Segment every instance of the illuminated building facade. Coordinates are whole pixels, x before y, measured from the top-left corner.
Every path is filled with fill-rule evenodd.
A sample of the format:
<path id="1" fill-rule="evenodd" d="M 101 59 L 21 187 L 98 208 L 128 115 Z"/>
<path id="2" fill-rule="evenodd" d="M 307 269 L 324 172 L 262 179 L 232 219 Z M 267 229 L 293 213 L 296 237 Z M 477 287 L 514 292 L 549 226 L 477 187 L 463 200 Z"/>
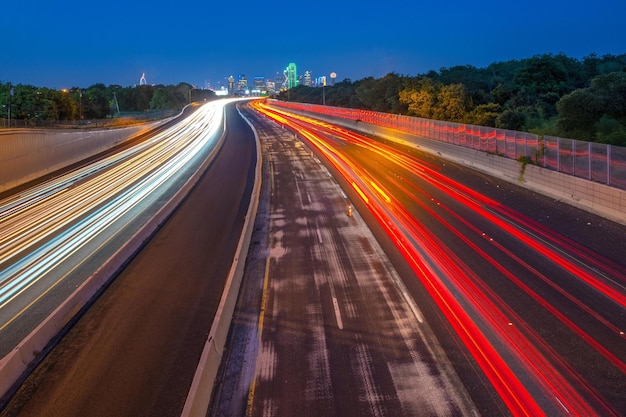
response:
<path id="1" fill-rule="evenodd" d="M 238 76 L 237 89 L 237 94 L 242 95 L 248 94 L 247 93 L 248 88 L 247 81 L 247 80 L 244 74 L 242 74 Z"/>
<path id="2" fill-rule="evenodd" d="M 290 89 L 296 87 L 298 84 L 298 82 L 296 64 L 294 63 L 290 63 L 285 71 L 286 71 L 287 81 L 287 88 Z"/>

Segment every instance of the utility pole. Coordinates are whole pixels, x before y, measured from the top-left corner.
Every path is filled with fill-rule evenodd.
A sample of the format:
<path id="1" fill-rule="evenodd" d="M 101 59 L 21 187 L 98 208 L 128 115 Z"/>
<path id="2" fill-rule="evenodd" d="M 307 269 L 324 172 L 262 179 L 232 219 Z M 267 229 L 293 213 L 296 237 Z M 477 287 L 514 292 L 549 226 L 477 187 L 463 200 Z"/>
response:
<path id="1" fill-rule="evenodd" d="M 9 81 L 8 85 L 9 87 L 8 106 L 8 126 L 10 129 L 11 123 L 11 97 L 13 94 L 11 83 Z"/>

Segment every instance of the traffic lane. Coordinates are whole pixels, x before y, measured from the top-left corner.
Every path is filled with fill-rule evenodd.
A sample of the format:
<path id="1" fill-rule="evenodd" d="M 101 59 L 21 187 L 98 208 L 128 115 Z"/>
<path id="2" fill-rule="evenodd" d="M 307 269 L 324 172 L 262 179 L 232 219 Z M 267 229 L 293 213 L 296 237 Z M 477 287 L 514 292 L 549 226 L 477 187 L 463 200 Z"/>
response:
<path id="1" fill-rule="evenodd" d="M 537 334 L 587 381 L 602 392 L 618 409 L 624 405 L 622 398 L 615 389 L 615 378 L 622 373 L 612 360 L 611 355 L 623 362 L 626 354 L 623 337 L 610 326 L 603 325 L 604 318 L 616 326 L 623 325 L 624 308 L 593 292 L 581 279 L 553 263 L 546 254 L 529 249 L 526 244 L 508 235 L 478 213 L 458 202 L 427 181 L 364 150 L 349 152 L 378 179 L 387 191 L 401 199 L 404 206 L 409 208 L 413 215 L 439 238 L 443 246 L 459 257 L 465 269 L 474 272 L 476 277 L 486 284 L 485 292 L 493 290 L 495 295 L 524 320 L 517 322 L 510 313 L 512 322 L 519 327 L 527 322 Z M 503 189 L 506 196 L 513 194 L 526 194 L 529 198 L 507 199 L 510 208 L 518 209 L 511 201 L 518 201 L 528 214 L 527 201 L 533 201 L 533 208 L 543 215 L 550 213 L 556 218 L 563 216 L 584 216 L 594 223 L 598 222 L 597 216 L 585 214 L 576 209 L 559 212 L 551 199 L 542 198 L 524 190 L 517 190 L 503 182 L 490 187 L 496 180 L 492 179 L 487 183 L 475 179 L 483 176 L 444 161 L 438 161 L 444 172 L 451 165 L 461 183 L 472 182 L 474 191 L 481 192 L 480 183 L 485 188 Z M 410 198 L 401 197 L 405 191 L 397 189 L 394 178 L 409 178 L 416 186 L 423 207 Z M 471 248 L 456 235 L 458 231 L 484 252 L 482 255 Z M 594 344 L 581 343 L 581 334 L 585 334 L 598 341 L 601 349 Z M 620 235 L 607 236 L 607 227 L 602 230 L 608 243 L 618 240 Z M 487 238 L 471 230 L 460 218 L 485 233 Z M 574 254 L 567 254 L 577 266 L 581 261 Z M 502 267 L 518 281 L 514 282 L 499 268 Z M 439 216 L 445 221 L 449 221 L 452 227 L 444 226 Z M 570 217 L 570 224 L 575 225 L 581 223 Z M 497 245 L 505 247 L 510 253 L 502 252 Z M 573 234 L 580 239 L 579 230 L 574 230 Z M 605 348 L 609 350 L 609 354 L 601 354 Z M 529 288 L 522 291 L 520 283 Z M 523 266 L 516 258 L 530 266 Z M 560 218 L 559 224 L 568 224 Z M 618 386 L 626 389 L 622 381 Z M 557 358 L 552 358 L 558 368 Z M 565 235 L 569 230 L 561 228 Z"/>
<path id="2" fill-rule="evenodd" d="M 163 184 L 158 193 L 154 193 L 143 199 L 142 203 L 137 205 L 115 220 L 109 220 L 101 227 L 97 227 L 92 235 L 82 246 L 76 247 L 70 252 L 66 252 L 60 264 L 39 279 L 32 281 L 37 274 L 24 272 L 21 280 L 28 280 L 28 286 L 3 304 L 0 310 L 0 356 L 4 356 L 16 346 L 89 277 L 131 237 L 135 234 L 184 183 L 201 164 L 200 158 L 196 158 Z M 49 199 L 65 204 L 67 191 L 59 195 L 52 195 Z M 55 223 L 50 221 L 36 230 L 55 227 Z M 204 152 L 209 152 L 218 144 L 211 143 Z M 119 152 L 127 151 L 126 146 L 116 148 Z M 112 154 L 108 154 L 106 160 L 113 159 Z M 57 236 L 51 236 L 47 239 L 61 239 Z M 84 182 L 86 178 L 79 178 L 78 183 Z M 71 184 L 73 190 L 78 184 Z M 31 216 L 22 216 L 29 220 Z M 75 174 L 68 172 L 68 177 Z M 99 165 L 105 163 L 100 160 Z"/>
<path id="3" fill-rule="evenodd" d="M 219 154 L 187 199 L 156 235 L 101 296 L 27 380 L 2 415 L 102 416 L 119 415 L 179 415 L 182 408 L 217 307 L 243 224 L 254 180 L 255 146 L 253 133 L 231 104 L 227 111 L 227 136 Z"/>
<path id="4" fill-rule="evenodd" d="M 270 223 L 270 243 L 267 298 L 256 377 L 251 399 L 253 416 L 271 412 L 280 415 L 372 415 L 385 413 L 410 415 L 427 410 L 433 415 L 469 415 L 474 408 L 439 347 L 435 343 L 427 324 L 418 322 L 414 312 L 398 289 L 399 278 L 358 216 L 348 217 L 346 198 L 319 162 L 310 158 L 311 152 L 289 134 L 283 133 L 279 141 L 274 140 L 269 152 L 272 157 L 274 193 Z"/>

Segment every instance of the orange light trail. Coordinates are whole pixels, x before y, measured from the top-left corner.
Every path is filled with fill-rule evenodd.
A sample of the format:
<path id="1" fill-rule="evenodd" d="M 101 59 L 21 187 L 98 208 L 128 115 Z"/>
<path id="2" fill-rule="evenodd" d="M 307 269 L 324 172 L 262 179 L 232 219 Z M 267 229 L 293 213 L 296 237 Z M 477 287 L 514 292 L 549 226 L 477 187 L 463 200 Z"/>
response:
<path id="1" fill-rule="evenodd" d="M 322 153 L 342 177 L 352 186 L 420 279 L 449 322 L 514 416 L 532 416 L 545 414 L 520 378 L 533 378 L 543 389 L 547 398 L 554 401 L 554 407 L 575 415 L 594 415 L 594 408 L 585 402 L 577 390 L 585 390 L 587 396 L 596 398 L 596 405 L 607 415 L 619 415 L 573 370 L 494 292 L 489 288 L 450 250 L 419 222 L 366 172 L 342 153 L 340 149 L 346 143 L 364 147 L 421 177 L 441 190 L 456 201 L 468 207 L 519 241 L 545 256 L 557 265 L 620 305 L 625 306 L 626 297 L 612 282 L 599 279 L 565 257 L 552 238 L 549 245 L 528 234 L 524 229 L 527 224 L 534 233 L 539 228 L 509 209 L 440 174 L 438 168 L 363 136 L 313 119 L 270 107 L 259 101 L 252 103 L 253 108 L 295 131 Z M 622 371 L 626 370 L 623 363 L 566 316 L 544 300 L 528 286 L 419 200 L 398 181 L 390 178 L 393 183 L 470 247 L 557 318 Z M 551 285 L 570 300 L 585 308 L 580 302 L 497 242 L 491 242 L 494 246 Z M 493 346 L 492 337 L 506 342 L 506 348 L 526 371 L 525 375 L 517 375 L 505 361 L 501 352 Z M 444 210 L 475 232 L 480 233 L 474 226 L 443 205 Z M 597 314 L 592 316 L 621 335 L 623 331 Z M 571 385 L 569 378 L 577 382 L 577 388 Z M 414 187 L 409 180 L 401 179 L 410 187 Z M 382 204 L 378 197 L 382 197 L 386 204 Z"/>

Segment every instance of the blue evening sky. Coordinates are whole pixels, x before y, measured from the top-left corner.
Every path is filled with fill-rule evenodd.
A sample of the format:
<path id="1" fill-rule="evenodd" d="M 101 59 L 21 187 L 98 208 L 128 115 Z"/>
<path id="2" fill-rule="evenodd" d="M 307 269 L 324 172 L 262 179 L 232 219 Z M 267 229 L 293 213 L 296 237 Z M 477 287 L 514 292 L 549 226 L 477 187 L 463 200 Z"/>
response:
<path id="1" fill-rule="evenodd" d="M 150 84 L 173 84 L 188 82 L 199 87 L 223 84 L 228 76 L 243 74 L 251 81 L 256 75 L 271 78 L 291 62 L 296 63 L 299 74 L 309 69 L 315 78 L 336 71 L 338 81 L 348 78 L 354 81 L 370 76 L 378 78 L 390 72 L 412 76 L 457 65 L 486 66 L 493 62 L 526 58 L 539 54 L 561 52 L 571 57 L 582 58 L 592 53 L 599 55 L 626 53 L 626 0 L 598 0 L 586 3 L 579 0 L 465 1 L 410 0 L 366 1 L 348 0 L 276 1 L 256 2 L 248 0 L 230 1 L 191 0 L 167 3 L 142 0 L 112 0 L 101 2 L 69 0 L 7 0 L 0 11 L 0 82 L 54 88 L 87 87 L 96 83 L 130 86 L 137 84 L 143 72 Z"/>

